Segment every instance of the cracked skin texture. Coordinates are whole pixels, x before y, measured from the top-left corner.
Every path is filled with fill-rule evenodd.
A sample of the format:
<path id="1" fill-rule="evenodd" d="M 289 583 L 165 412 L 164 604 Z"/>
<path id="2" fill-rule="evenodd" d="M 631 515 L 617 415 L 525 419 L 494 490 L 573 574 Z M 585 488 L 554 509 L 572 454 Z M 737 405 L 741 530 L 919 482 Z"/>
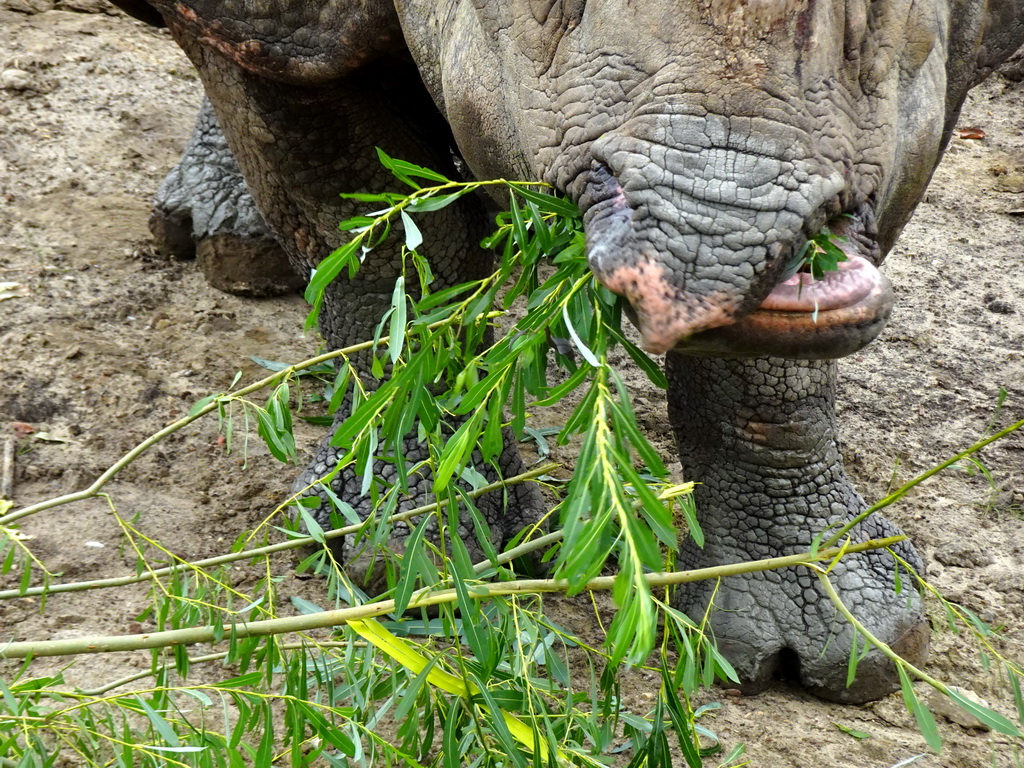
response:
<path id="1" fill-rule="evenodd" d="M 389 183 L 373 159 L 372 147 L 447 172 L 452 139 L 477 177 L 541 178 L 580 202 L 597 273 L 632 301 L 651 329 L 649 345 L 666 350 L 682 334 L 690 345 L 710 338 L 710 357 L 667 355 L 670 415 L 687 475 L 701 482 L 699 504 L 709 544 L 702 550 L 682 544 L 683 562 L 707 565 L 801 550 L 820 527 L 858 513 L 864 505 L 843 472 L 832 401 L 837 357 L 871 340 L 885 322 L 884 303 L 828 322 L 825 338 L 790 323 L 784 357 L 775 357 L 782 319 L 754 311 L 779 279 L 787 257 L 811 234 L 844 213 L 867 211 L 877 261 L 889 250 L 923 193 L 968 90 L 1024 42 L 1024 7 L 1015 0 L 826 0 L 748 4 L 686 0 L 419 0 L 307 3 L 296 0 L 153 2 L 195 63 L 255 201 L 298 269 L 308 269 L 341 241 L 335 223 L 354 212 L 336 191 L 379 191 Z M 854 689 L 844 687 L 850 629 L 834 612 L 808 573 L 784 571 L 732 580 L 722 586 L 712 627 L 751 691 L 767 683 L 780 665 L 788 665 L 815 694 L 848 702 L 878 697 L 899 686 L 892 668 L 880 660 L 866 660 Z M 834 573 L 837 589 L 856 615 L 884 639 L 920 660 L 928 643 L 918 600 L 894 589 L 891 562 L 874 553 L 847 559 Z M 375 251 L 356 283 L 331 287 L 321 327 L 331 347 L 364 337 L 388 303 L 399 265 L 395 244 Z M 487 269 L 474 248 L 483 216 L 465 205 L 436 220 L 424 218 L 426 242 L 445 242 L 431 258 L 443 285 Z M 514 499 L 487 512 L 506 531 L 531 518 L 531 499 Z M 707 585 L 681 591 L 679 605 L 701 615 L 710 599 Z M 890 522 L 874 517 L 853 532 L 859 540 L 896 531 Z M 322 446 L 300 482 L 332 465 L 331 451 Z M 588 213 L 613 199 L 611 217 Z M 902 553 L 913 566 L 921 562 L 909 544 Z M 351 479 L 341 478 L 342 490 L 353 500 Z"/>

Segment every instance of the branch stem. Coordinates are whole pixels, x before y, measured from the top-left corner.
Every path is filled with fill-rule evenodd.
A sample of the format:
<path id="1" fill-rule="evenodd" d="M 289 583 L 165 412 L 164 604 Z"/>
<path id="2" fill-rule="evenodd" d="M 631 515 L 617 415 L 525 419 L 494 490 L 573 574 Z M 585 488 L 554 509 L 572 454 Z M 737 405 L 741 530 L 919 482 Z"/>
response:
<path id="1" fill-rule="evenodd" d="M 45 510 L 94 497 L 99 494 L 103 487 L 126 467 L 155 445 L 170 435 L 217 409 L 222 400 L 244 397 L 287 378 L 304 369 L 341 357 L 345 357 L 376 346 L 387 346 L 390 337 L 385 336 L 376 341 L 367 341 L 317 356 L 287 367 L 241 389 L 216 398 L 202 407 L 151 435 L 126 453 L 106 470 L 89 486 L 83 490 L 52 498 L 17 510 L 0 518 L 0 526 L 7 526 L 20 519 Z M 450 320 L 442 320 L 427 327 L 432 329 L 446 324 Z M 487 317 L 501 316 L 501 312 L 490 312 Z"/>
<path id="2" fill-rule="evenodd" d="M 132 635 L 87 637 L 45 641 L 11 642 L 0 649 L 0 658 L 24 658 L 28 656 L 63 656 L 135 650 L 213 642 L 221 634 L 235 639 L 282 634 L 343 625 L 350 621 L 378 616 L 392 612 L 395 607 L 395 600 L 386 600 L 364 605 L 313 614 L 214 627 L 207 626 Z M 807 553 L 687 571 L 644 574 L 642 578 L 652 588 L 768 570 L 807 565 L 834 558 L 840 553 L 840 549 L 826 549 L 814 555 Z M 468 585 L 468 593 L 473 600 L 496 596 L 564 592 L 571 587 L 566 579 L 529 579 L 502 583 Z M 445 589 L 424 595 L 409 603 L 409 609 L 457 601 L 456 589 Z M 851 553 L 888 547 L 905 539 L 902 535 L 848 546 L 844 552 Z M 616 580 L 613 575 L 589 580 L 583 588 L 589 591 L 605 591 L 613 589 Z"/>
<path id="3" fill-rule="evenodd" d="M 821 544 L 825 547 L 831 547 L 836 545 L 847 533 L 874 513 L 900 499 L 914 487 L 964 458 L 1003 438 L 1024 426 L 1024 418 L 994 434 L 977 442 L 965 450 L 955 455 L 938 465 L 933 467 L 919 475 L 895 491 L 874 504 L 839 528 L 835 533 Z"/>
<path id="4" fill-rule="evenodd" d="M 318 544 L 312 537 L 299 537 L 275 544 L 195 561 L 190 561 L 151 570 L 135 575 L 52 585 L 42 585 L 22 590 L 16 589 L 0 590 L 0 600 L 122 586 L 153 580 L 184 570 L 193 570 L 227 564 L 238 561 Z M 479 488 L 466 494 L 473 498 L 501 489 L 507 486 L 532 480 L 549 472 L 559 465 L 546 464 L 515 476 Z M 417 507 L 391 516 L 391 521 L 402 521 L 443 508 L 449 503 L 448 499 L 442 499 L 437 502 Z M 354 524 L 324 532 L 324 538 L 329 540 L 346 535 L 356 533 L 366 525 L 365 521 L 360 524 Z"/>

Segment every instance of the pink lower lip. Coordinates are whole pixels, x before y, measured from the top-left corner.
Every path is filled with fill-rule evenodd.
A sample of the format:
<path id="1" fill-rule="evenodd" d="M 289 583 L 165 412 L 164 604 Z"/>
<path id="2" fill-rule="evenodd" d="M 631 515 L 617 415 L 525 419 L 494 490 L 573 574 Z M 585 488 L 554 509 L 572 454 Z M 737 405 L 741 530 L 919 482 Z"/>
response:
<path id="1" fill-rule="evenodd" d="M 880 273 L 867 259 L 855 254 L 848 254 L 847 260 L 839 263 L 837 271 L 827 272 L 823 278 L 815 279 L 808 273 L 798 273 L 778 284 L 758 307 L 764 310 L 811 313 L 817 311 L 828 311 L 853 306 L 865 298 L 880 281 Z"/>

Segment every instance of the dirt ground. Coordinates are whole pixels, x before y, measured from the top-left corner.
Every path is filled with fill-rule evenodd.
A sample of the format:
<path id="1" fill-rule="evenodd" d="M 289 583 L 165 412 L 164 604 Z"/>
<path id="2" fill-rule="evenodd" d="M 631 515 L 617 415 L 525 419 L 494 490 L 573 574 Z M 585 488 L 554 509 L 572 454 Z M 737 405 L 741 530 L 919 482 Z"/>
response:
<path id="1" fill-rule="evenodd" d="M 299 297 L 246 301 L 209 288 L 194 265 L 157 258 L 147 228 L 149 198 L 184 146 L 201 95 L 197 79 L 168 36 L 107 10 L 98 0 L 0 0 L 0 285 L 0 307 L 0 437 L 14 434 L 8 422 L 21 422 L 19 437 L 14 484 L 15 507 L 82 488 L 138 441 L 180 416 L 203 395 L 226 388 L 238 369 L 248 381 L 263 374 L 248 356 L 296 362 L 317 352 L 317 338 L 302 335 L 303 303 Z M 892 321 L 878 343 L 842 364 L 841 411 L 847 466 L 864 495 L 871 501 L 986 434 L 1024 416 L 1024 86 L 995 77 L 973 93 L 960 125 L 981 130 L 955 138 L 927 196 L 886 265 L 899 299 Z M 954 468 L 920 486 L 888 512 L 924 551 L 933 585 L 1000 628 L 995 645 L 1011 658 L 1024 662 L 1024 437 L 1018 434 L 983 451 L 982 458 L 991 475 Z M 709 692 L 723 707 L 707 724 L 730 746 L 744 742 L 751 765 L 763 768 L 846 765 L 887 768 L 921 752 L 920 768 L 1022 765 L 1004 738 L 939 720 L 946 748 L 931 755 L 897 695 L 860 708 L 828 705 L 786 686 L 752 698 Z M 118 477 L 108 490 L 121 515 L 139 514 L 139 526 L 191 560 L 224 552 L 240 530 L 258 523 L 287 492 L 291 478 L 256 440 L 249 444 L 248 471 L 241 473 L 242 454 L 225 455 L 212 421 L 170 438 Z M 22 522 L 34 551 L 64 580 L 116 576 L 135 567 L 104 498 L 44 512 Z M 117 591 L 52 596 L 43 613 L 31 599 L 0 601 L 0 637 L 22 640 L 142 631 L 133 618 L 146 604 L 145 588 L 131 587 Z M 929 673 L 969 689 L 1012 716 L 1012 703 L 963 637 L 937 630 Z M 142 654 L 79 658 L 65 674 L 72 685 L 97 685 L 149 663 Z M 661 394 L 638 391 L 642 422 L 671 455 Z M 651 681 L 635 675 L 625 682 L 626 702 L 641 709 Z M 318 583 L 286 577 L 280 593 L 317 597 Z M 867 731 L 872 737 L 857 742 L 836 725 Z M 315 432 L 302 429 L 309 449 Z"/>

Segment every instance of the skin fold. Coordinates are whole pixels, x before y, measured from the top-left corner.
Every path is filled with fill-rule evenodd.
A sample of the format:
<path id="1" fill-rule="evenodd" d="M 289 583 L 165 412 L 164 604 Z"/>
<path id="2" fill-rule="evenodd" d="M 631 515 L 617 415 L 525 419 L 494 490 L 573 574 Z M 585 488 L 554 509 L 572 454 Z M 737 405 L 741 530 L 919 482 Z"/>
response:
<path id="1" fill-rule="evenodd" d="M 648 349 L 667 353 L 669 411 L 687 476 L 701 482 L 696 498 L 708 545 L 682 544 L 682 563 L 698 567 L 802 551 L 817 531 L 865 509 L 842 469 L 833 404 L 837 358 L 860 349 L 881 332 L 892 306 L 891 289 L 874 270 L 867 290 L 824 302 L 818 314 L 770 298 L 805 241 L 826 227 L 843 235 L 852 255 L 878 266 L 924 193 L 967 92 L 1024 42 L 1024 7 L 1016 0 L 542 0 L 337 0 L 314 4 L 292 0 L 153 0 L 154 7 L 198 69 L 220 125 L 259 210 L 301 275 L 343 241 L 336 223 L 355 212 L 337 191 L 379 191 L 388 184 L 372 148 L 450 173 L 454 148 L 477 178 L 543 179 L 579 204 L 585 218 L 590 264 L 603 283 L 626 298 Z M 747 576 L 682 589 L 677 604 L 699 617 L 714 594 L 713 631 L 749 690 L 758 690 L 784 667 L 817 695 L 846 702 L 878 698 L 899 685 L 887 661 L 869 654 L 853 687 L 844 686 L 851 633 L 809 573 L 794 570 Z M 846 604 L 873 632 L 918 662 L 927 654 L 927 626 L 916 595 L 895 589 L 895 565 L 887 554 L 863 554 L 845 561 L 831 576 Z M 338 282 L 329 289 L 320 327 L 332 348 L 368 337 L 388 302 L 400 267 L 395 244 L 374 250 L 355 282 Z M 468 199 L 442 216 L 424 219 L 426 243 L 444 243 L 428 256 L 443 285 L 483 274 L 490 264 L 475 246 L 486 221 L 479 205 Z M 493 499 L 486 511 L 497 541 L 538 515 L 538 498 Z M 853 532 L 857 541 L 897 532 L 889 521 L 874 517 Z M 335 456 L 325 442 L 299 484 L 330 467 Z M 346 475 L 335 483 L 343 497 L 358 506 L 358 483 Z M 500 467 L 507 474 L 520 465 L 511 443 Z M 915 569 L 922 561 L 908 544 L 899 553 Z"/>

